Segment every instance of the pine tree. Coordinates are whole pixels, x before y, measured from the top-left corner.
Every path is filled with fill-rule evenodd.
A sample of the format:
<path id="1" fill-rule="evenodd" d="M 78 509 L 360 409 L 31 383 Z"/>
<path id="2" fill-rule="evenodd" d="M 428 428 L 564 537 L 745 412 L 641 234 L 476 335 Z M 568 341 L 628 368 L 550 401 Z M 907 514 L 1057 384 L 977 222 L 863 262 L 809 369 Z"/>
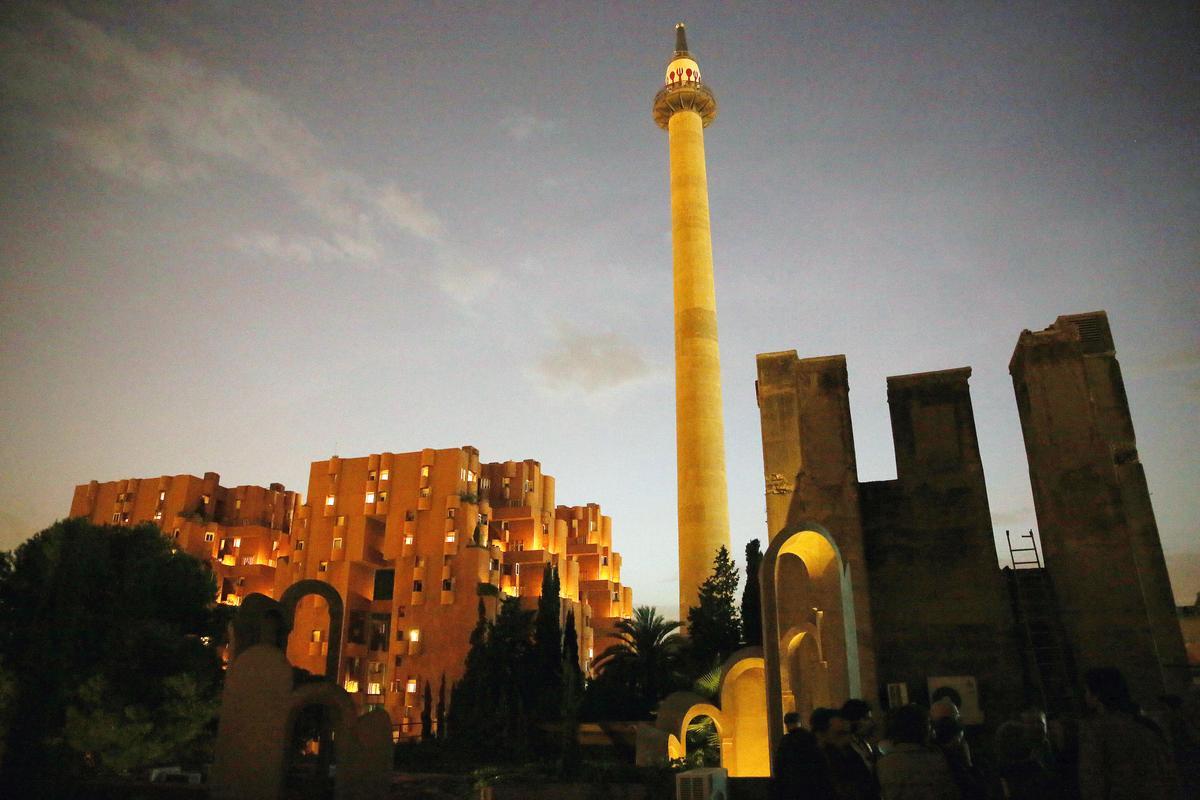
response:
<path id="1" fill-rule="evenodd" d="M 735 599 L 739 582 L 738 570 L 727 549 L 723 545 L 715 556 L 713 572 L 699 588 L 699 604 L 690 608 L 688 615 L 688 630 L 694 666 L 699 669 L 709 669 L 715 661 L 719 663 L 738 648 L 741 641 L 741 626 Z"/>
<path id="2" fill-rule="evenodd" d="M 761 599 L 761 591 L 759 579 L 759 569 L 763 557 L 758 539 L 753 539 L 746 546 L 746 568 L 747 578 L 742 597 L 741 610 L 741 620 L 743 628 L 743 637 L 746 646 L 762 646 Z"/>
<path id="3" fill-rule="evenodd" d="M 470 646 L 465 661 L 464 674 L 452 687 L 447 719 L 447 735 L 465 748 L 472 749 L 479 743 L 479 737 L 494 733 L 493 716 L 496 697 L 496 686 L 489 678 L 491 656 L 489 650 L 493 625 L 487 619 L 484 601 L 479 598 L 477 623 L 470 634 Z"/>

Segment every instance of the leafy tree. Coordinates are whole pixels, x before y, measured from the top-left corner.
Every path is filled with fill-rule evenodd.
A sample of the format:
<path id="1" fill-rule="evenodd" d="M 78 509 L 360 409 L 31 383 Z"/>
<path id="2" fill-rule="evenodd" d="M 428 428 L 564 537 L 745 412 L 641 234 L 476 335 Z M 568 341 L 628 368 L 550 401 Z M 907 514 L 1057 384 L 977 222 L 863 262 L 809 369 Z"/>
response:
<path id="1" fill-rule="evenodd" d="M 79 774 L 88 768 L 124 774 L 163 760 L 195 759 L 213 732 L 213 713 L 222 675 L 216 648 L 224 634 L 225 615 L 212 604 L 216 584 L 205 564 L 175 549 L 153 524 L 130 528 L 93 525 L 83 518 L 57 522 L 0 559 L 0 668 L 12 679 L 12 692 L 0 795 L 21 796 L 21 786 L 38 776 Z"/>
<path id="2" fill-rule="evenodd" d="M 763 556 L 758 539 L 754 539 L 746 544 L 746 582 L 742 597 L 741 610 L 744 643 L 748 646 L 762 646 L 761 591 L 759 577 L 759 569 Z"/>
<path id="3" fill-rule="evenodd" d="M 719 662 L 739 648 L 741 640 L 741 626 L 737 608 L 735 604 L 739 580 L 738 571 L 727 549 L 723 545 L 715 555 L 713 573 L 701 585 L 699 591 L 699 604 L 690 608 L 688 615 L 688 628 L 693 662 L 696 667 L 706 670 L 714 661 Z"/>
<path id="4" fill-rule="evenodd" d="M 610 646 L 597 659 L 596 665 L 600 673 L 595 683 L 595 692 L 602 694 L 625 694 L 632 702 L 626 704 L 638 718 L 648 715 L 658 701 L 675 687 L 682 638 L 676 632 L 680 622 L 664 619 L 653 607 L 641 606 L 636 609 L 632 618 L 619 620 L 614 627 L 618 643 Z"/>
<path id="5" fill-rule="evenodd" d="M 539 688 L 536 700 L 535 714 L 542 719 L 555 719 L 560 709 L 562 679 L 562 632 L 560 624 L 561 605 L 559 596 L 560 584 L 557 570 L 548 562 L 544 567 L 542 586 L 537 609 L 533 638 L 533 673 L 530 677 Z"/>

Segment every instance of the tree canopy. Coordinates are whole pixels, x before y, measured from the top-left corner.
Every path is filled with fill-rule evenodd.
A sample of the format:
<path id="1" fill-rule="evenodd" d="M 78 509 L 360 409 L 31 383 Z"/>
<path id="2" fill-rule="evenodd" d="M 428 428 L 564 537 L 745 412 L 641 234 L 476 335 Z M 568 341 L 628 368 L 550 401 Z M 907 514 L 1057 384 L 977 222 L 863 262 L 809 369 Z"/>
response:
<path id="1" fill-rule="evenodd" d="M 593 695 L 604 700 L 594 705 L 608 705 L 623 718 L 646 718 L 659 700 L 680 684 L 679 665 L 682 638 L 676 631 L 681 623 L 663 618 L 652 606 L 637 607 L 632 618 L 619 620 L 615 625 L 615 635 L 618 641 L 600 654 L 595 665 L 599 674 L 592 687 Z"/>
<path id="2" fill-rule="evenodd" d="M 82 518 L 59 521 L 0 558 L 0 668 L 10 681 L 9 728 L 2 772 L 9 787 L 44 774 L 77 774 L 89 770 L 122 774 L 165 761 L 200 761 L 212 731 L 222 673 L 217 647 L 223 641 L 226 619 L 223 607 L 214 607 L 215 582 L 206 564 L 175 550 L 155 526 L 96 526 Z"/>

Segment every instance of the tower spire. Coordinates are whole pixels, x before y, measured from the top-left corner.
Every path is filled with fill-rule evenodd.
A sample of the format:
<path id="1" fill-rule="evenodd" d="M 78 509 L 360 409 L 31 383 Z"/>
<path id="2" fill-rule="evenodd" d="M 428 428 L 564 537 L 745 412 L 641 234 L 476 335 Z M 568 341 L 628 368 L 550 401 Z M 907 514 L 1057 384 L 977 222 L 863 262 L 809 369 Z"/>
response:
<path id="1" fill-rule="evenodd" d="M 675 56 L 684 56 L 689 55 L 687 44 L 685 26 L 683 22 L 679 22 L 676 26 L 676 33 Z"/>

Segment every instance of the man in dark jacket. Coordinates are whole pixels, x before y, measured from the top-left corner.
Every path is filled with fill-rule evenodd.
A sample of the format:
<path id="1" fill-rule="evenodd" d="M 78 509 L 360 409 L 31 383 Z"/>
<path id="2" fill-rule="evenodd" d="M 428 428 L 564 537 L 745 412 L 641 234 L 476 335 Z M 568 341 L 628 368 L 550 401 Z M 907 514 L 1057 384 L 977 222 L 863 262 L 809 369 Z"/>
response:
<path id="1" fill-rule="evenodd" d="M 836 800 L 827 762 L 819 747 L 815 735 L 801 727 L 799 714 L 790 711 L 784 718 L 787 733 L 783 736 L 775 753 L 772 786 L 773 800 Z"/>

